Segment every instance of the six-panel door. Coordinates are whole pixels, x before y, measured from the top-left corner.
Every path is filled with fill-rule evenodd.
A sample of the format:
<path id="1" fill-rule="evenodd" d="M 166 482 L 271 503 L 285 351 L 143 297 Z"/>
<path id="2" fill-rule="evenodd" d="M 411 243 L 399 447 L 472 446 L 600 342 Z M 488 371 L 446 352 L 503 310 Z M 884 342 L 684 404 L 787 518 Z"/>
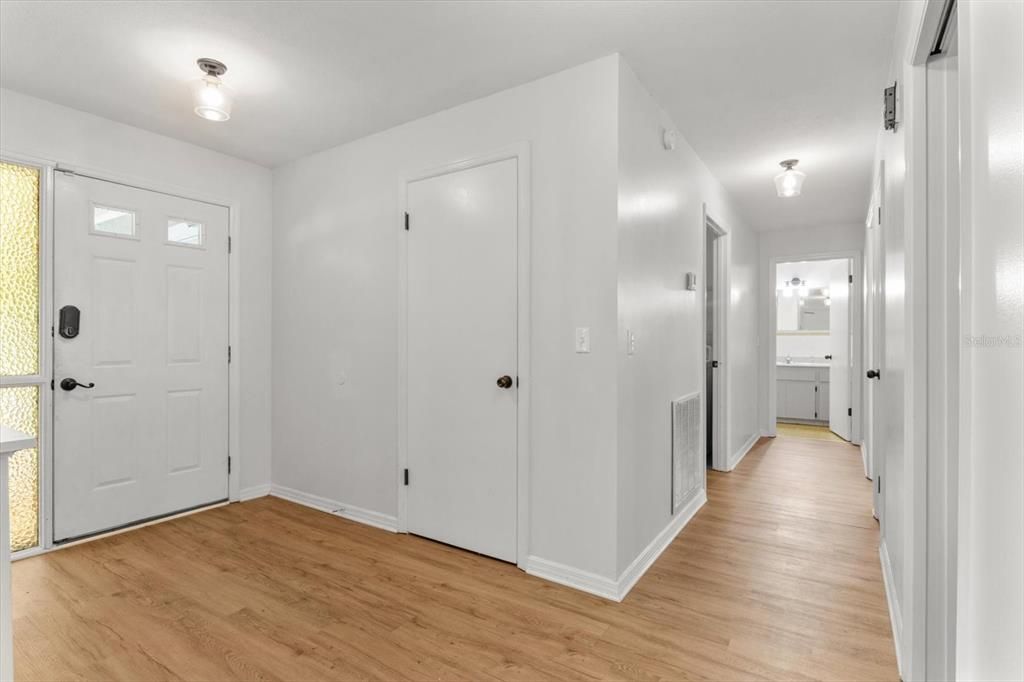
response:
<path id="1" fill-rule="evenodd" d="M 222 500 L 228 496 L 228 211 L 224 207 L 59 172 L 55 174 L 54 301 L 54 540 L 59 542 Z M 80 311 L 75 324 L 71 305 Z"/>

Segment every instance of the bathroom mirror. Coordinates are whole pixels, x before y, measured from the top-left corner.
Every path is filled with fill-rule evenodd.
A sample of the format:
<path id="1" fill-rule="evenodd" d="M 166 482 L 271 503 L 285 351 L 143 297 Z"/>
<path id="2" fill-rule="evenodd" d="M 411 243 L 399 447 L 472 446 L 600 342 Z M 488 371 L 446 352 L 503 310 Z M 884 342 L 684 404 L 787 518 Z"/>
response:
<path id="1" fill-rule="evenodd" d="M 829 306 L 827 302 L 827 291 L 823 289 L 808 289 L 806 296 L 800 296 L 795 290 L 790 296 L 786 296 L 782 293 L 777 293 L 777 333 L 788 333 L 829 334 Z"/>

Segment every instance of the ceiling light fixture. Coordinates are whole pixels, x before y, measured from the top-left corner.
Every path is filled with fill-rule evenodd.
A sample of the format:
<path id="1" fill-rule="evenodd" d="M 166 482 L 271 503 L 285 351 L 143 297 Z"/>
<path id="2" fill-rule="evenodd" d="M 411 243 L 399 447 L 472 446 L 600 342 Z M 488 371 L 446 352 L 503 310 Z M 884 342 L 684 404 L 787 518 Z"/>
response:
<path id="1" fill-rule="evenodd" d="M 803 182 L 806 176 L 803 172 L 795 170 L 795 166 L 800 162 L 796 159 L 788 159 L 779 163 L 785 170 L 781 173 L 775 176 L 774 180 L 778 196 L 784 198 L 794 197 L 800 195 Z"/>
<path id="2" fill-rule="evenodd" d="M 227 67 L 219 61 L 207 58 L 199 58 L 196 63 L 205 75 L 194 83 L 192 88 L 194 108 L 194 112 L 202 118 L 213 121 L 225 121 L 230 118 L 232 103 L 232 92 L 223 83 L 220 78 L 226 71 Z"/>

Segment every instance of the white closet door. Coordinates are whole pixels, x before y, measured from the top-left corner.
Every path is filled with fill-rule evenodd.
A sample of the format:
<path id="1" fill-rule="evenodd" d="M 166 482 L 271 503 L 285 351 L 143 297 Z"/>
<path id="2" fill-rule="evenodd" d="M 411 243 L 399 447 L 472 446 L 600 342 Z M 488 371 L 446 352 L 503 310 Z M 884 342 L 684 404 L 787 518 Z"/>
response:
<path id="1" fill-rule="evenodd" d="M 517 284 L 516 239 L 518 215 L 517 160 L 509 159 L 409 183 L 407 196 L 409 216 L 407 330 L 408 452 L 407 526 L 411 532 L 508 561 L 516 561 L 517 453 L 517 365 L 516 348 Z"/>

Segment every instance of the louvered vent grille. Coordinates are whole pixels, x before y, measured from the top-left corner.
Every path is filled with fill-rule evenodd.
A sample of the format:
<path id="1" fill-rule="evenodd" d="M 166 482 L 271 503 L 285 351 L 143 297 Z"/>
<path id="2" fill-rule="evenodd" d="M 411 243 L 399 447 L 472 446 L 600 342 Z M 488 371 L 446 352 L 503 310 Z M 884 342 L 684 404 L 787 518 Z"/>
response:
<path id="1" fill-rule="evenodd" d="M 703 480 L 703 468 L 701 460 L 700 435 L 700 393 L 693 393 L 672 401 L 672 513 L 675 514 L 701 487 Z"/>

